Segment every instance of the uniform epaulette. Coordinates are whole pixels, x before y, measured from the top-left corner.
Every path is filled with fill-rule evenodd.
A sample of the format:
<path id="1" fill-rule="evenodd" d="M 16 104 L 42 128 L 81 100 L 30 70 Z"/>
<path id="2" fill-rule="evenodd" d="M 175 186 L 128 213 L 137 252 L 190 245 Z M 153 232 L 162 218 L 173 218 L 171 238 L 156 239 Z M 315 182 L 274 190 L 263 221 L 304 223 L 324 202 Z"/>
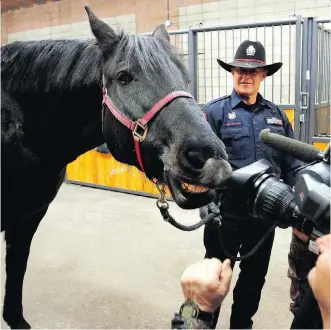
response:
<path id="1" fill-rule="evenodd" d="M 264 100 L 267 104 L 273 106 L 271 107 L 275 107 L 279 108 L 279 106 L 278 106 L 274 103 L 268 100 L 264 99 Z"/>
<path id="2" fill-rule="evenodd" d="M 265 102 L 272 105 L 276 105 L 274 103 L 266 99 L 264 99 Z"/>
<path id="3" fill-rule="evenodd" d="M 278 112 L 282 113 L 284 112 L 283 109 L 282 109 L 276 104 L 270 101 L 265 99 L 265 102 L 273 108 L 276 108 Z"/>
<path id="4" fill-rule="evenodd" d="M 206 106 L 204 107 L 209 106 L 221 100 L 226 99 L 230 97 L 230 95 L 225 95 L 227 96 L 220 97 L 211 101 L 205 105 Z"/>

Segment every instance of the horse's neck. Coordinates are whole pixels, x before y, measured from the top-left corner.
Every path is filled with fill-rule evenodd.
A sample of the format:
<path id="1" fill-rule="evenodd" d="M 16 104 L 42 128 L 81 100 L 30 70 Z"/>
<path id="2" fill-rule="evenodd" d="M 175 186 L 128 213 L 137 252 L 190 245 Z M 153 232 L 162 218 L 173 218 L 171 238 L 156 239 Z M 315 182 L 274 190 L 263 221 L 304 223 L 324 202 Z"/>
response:
<path id="1" fill-rule="evenodd" d="M 72 161 L 81 154 L 104 142 L 101 130 L 101 112 L 102 92 L 100 86 L 101 74 L 100 70 L 101 60 L 99 52 L 94 47 L 90 47 L 88 42 L 84 43 L 74 40 L 67 41 L 57 41 L 22 43 L 14 43 L 2 47 L 2 66 L 1 70 L 2 78 L 2 91 L 6 90 L 6 102 L 9 107 L 8 111 L 16 116 L 13 122 L 14 126 L 21 121 L 23 134 L 19 136 L 19 141 L 29 152 L 47 163 L 57 162 L 65 166 L 68 161 Z M 2 105 L 2 116 L 6 109 L 3 105 L 3 93 L 1 93 Z M 28 58 L 32 65 L 24 65 Z"/>
<path id="2" fill-rule="evenodd" d="M 34 100 L 30 100 L 26 99 L 26 102 L 21 102 L 24 112 L 24 145 L 42 160 L 47 162 L 51 161 L 60 165 L 64 166 L 75 159 L 80 155 L 104 142 L 104 140 L 101 129 L 101 92 L 96 86 L 78 88 L 73 91 L 68 91 L 62 94 L 54 95 L 48 97 L 46 94 Z"/>

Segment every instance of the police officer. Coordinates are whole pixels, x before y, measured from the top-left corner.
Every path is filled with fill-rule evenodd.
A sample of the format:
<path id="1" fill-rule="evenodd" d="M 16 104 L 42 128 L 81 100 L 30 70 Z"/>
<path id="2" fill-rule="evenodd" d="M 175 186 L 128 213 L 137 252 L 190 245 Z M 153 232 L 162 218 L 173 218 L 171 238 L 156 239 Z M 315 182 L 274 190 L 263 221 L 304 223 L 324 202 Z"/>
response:
<path id="1" fill-rule="evenodd" d="M 225 144 L 229 162 L 234 170 L 241 168 L 261 159 L 267 159 L 274 168 L 277 177 L 293 187 L 295 171 L 301 164 L 292 157 L 283 154 L 279 151 L 265 145 L 260 140 L 259 135 L 262 129 L 268 128 L 271 132 L 294 138 L 294 133 L 291 125 L 284 111 L 271 102 L 264 99 L 259 92 L 261 82 L 278 71 L 283 63 L 266 64 L 266 56 L 264 46 L 259 42 L 247 40 L 242 42 L 236 52 L 233 63 L 227 63 L 217 60 L 221 67 L 232 74 L 234 87 L 231 95 L 219 98 L 208 103 L 204 108 L 207 119 L 214 131 Z M 262 246 L 252 257 L 241 261 L 240 266 L 241 271 L 233 293 L 233 302 L 229 328 L 252 328 L 252 317 L 257 312 L 268 268 L 274 237 L 273 231 Z M 254 221 L 247 215 L 240 222 L 228 219 L 222 219 L 221 234 L 225 249 L 232 255 L 236 256 L 239 251 L 242 256 L 250 251 L 258 242 L 263 237 L 270 225 L 267 221 Z M 220 244 L 219 231 L 211 226 L 205 226 L 204 235 L 204 243 L 206 250 L 206 259 L 215 257 L 223 261 L 228 257 Z M 220 309 L 215 312 L 212 325 L 215 329 Z"/>

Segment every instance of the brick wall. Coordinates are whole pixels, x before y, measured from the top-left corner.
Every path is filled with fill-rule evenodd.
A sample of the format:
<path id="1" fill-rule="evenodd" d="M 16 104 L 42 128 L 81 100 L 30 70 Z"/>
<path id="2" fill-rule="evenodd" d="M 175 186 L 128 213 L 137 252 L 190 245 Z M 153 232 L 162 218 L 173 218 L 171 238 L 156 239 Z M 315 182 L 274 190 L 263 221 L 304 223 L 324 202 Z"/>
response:
<path id="1" fill-rule="evenodd" d="M 97 16 L 104 19 L 111 18 L 110 22 L 126 30 L 133 31 L 140 33 L 152 31 L 157 24 L 164 23 L 168 17 L 167 14 L 168 9 L 167 0 L 83 0 L 60 0 L 62 1 L 47 3 L 44 5 L 35 5 L 31 7 L 9 12 L 2 14 L 2 44 L 10 41 L 26 39 L 28 34 L 31 40 L 36 36 L 38 40 L 42 35 L 46 37 L 46 34 L 36 30 L 49 29 L 49 37 L 52 37 L 52 33 L 55 27 L 64 25 L 68 27 L 75 23 L 85 22 L 87 18 L 83 5 L 88 4 Z M 185 7 L 194 4 L 201 3 L 202 0 L 169 0 L 169 15 L 173 24 L 169 29 L 179 29 L 179 23 L 178 12 L 180 7 Z M 68 34 L 75 35 L 74 31 Z M 62 31 L 67 28 L 58 29 Z M 212 0 L 204 1 L 205 2 L 211 2 Z M 132 18 L 128 21 L 128 16 Z M 56 33 L 54 37 L 58 37 Z"/>
<path id="2" fill-rule="evenodd" d="M 162 23 L 169 17 L 172 23 L 169 30 L 184 29 L 195 24 L 212 25 L 219 24 L 223 25 L 280 19 L 286 19 L 289 15 L 294 14 L 305 16 L 330 17 L 330 0 L 223 0 L 219 1 L 211 0 L 90 0 L 61 0 L 18 10 L 2 14 L 2 43 L 29 38 L 36 38 L 46 37 L 48 33 L 37 30 L 49 31 L 47 36 L 55 38 L 65 36 L 64 30 L 70 30 L 72 25 L 77 31 L 69 31 L 66 35 L 74 37 L 80 28 L 78 24 L 88 21 L 83 5 L 87 3 L 100 18 L 107 19 L 109 23 L 127 30 L 140 33 L 152 31 L 156 25 Z M 58 35 L 58 31 L 63 32 Z"/>
<path id="3" fill-rule="evenodd" d="M 219 1 L 211 0 L 61 0 L 18 10 L 2 14 L 2 44 L 10 40 L 7 35 L 27 30 L 31 31 L 31 37 L 33 37 L 33 31 L 39 29 L 72 24 L 86 21 L 86 14 L 83 6 L 87 3 L 100 18 L 112 18 L 115 22 L 117 17 L 128 16 L 135 17 L 134 26 L 125 26 L 139 33 L 152 31 L 154 27 L 167 19 L 167 10 L 169 6 L 169 17 L 173 24 L 170 29 L 180 29 L 200 23 L 205 25 L 218 24 L 226 25 L 245 22 L 252 22 L 265 20 L 286 19 L 289 15 L 294 14 L 305 16 L 330 17 L 330 0 L 223 0 Z M 122 25 L 119 18 L 117 25 Z"/>
<path id="4" fill-rule="evenodd" d="M 205 25 L 226 25 L 282 19 L 287 19 L 293 14 L 305 16 L 330 17 L 330 0 L 324 0 L 201 0 L 62 0 L 2 14 L 2 43 L 20 40 L 55 38 L 65 38 L 92 37 L 87 20 L 87 16 L 83 6 L 87 3 L 97 16 L 113 27 L 119 27 L 127 31 L 139 33 L 150 32 L 159 24 L 169 18 L 172 23 L 170 30 L 186 29 L 191 26 L 200 24 Z M 260 41 L 265 44 L 267 55 L 267 62 L 283 61 L 283 68 L 272 78 L 267 78 L 261 90 L 265 97 L 275 102 L 284 104 L 293 103 L 294 98 L 295 58 L 294 46 L 295 42 L 295 29 L 286 27 L 272 29 L 261 29 L 253 31 L 219 32 L 200 33 L 199 38 L 198 85 L 199 89 L 198 102 L 204 103 L 214 98 L 231 92 L 232 84 L 231 76 L 219 67 L 216 61 L 217 57 L 227 61 L 232 60 L 235 50 L 241 41 L 247 38 Z M 179 48 L 187 61 L 187 36 L 172 36 L 173 43 Z"/>

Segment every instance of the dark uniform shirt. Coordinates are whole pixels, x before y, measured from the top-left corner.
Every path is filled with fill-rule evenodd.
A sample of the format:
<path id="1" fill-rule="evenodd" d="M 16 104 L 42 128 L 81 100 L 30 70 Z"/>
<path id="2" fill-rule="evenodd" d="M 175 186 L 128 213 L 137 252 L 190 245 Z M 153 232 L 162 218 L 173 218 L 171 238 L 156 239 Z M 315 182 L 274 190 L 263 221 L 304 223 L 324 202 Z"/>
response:
<path id="1" fill-rule="evenodd" d="M 284 182 L 292 186 L 294 185 L 294 170 L 300 166 L 300 162 L 292 157 L 283 153 L 264 144 L 260 141 L 259 134 L 263 129 L 268 128 L 271 132 L 294 138 L 294 133 L 291 125 L 284 111 L 271 102 L 266 100 L 258 93 L 256 105 L 246 105 L 234 89 L 232 94 L 212 101 L 205 105 L 204 109 L 208 121 L 215 132 L 225 145 L 229 160 L 233 170 L 249 165 L 258 160 L 263 159 L 268 160 L 274 168 L 276 176 L 283 179 Z"/>

